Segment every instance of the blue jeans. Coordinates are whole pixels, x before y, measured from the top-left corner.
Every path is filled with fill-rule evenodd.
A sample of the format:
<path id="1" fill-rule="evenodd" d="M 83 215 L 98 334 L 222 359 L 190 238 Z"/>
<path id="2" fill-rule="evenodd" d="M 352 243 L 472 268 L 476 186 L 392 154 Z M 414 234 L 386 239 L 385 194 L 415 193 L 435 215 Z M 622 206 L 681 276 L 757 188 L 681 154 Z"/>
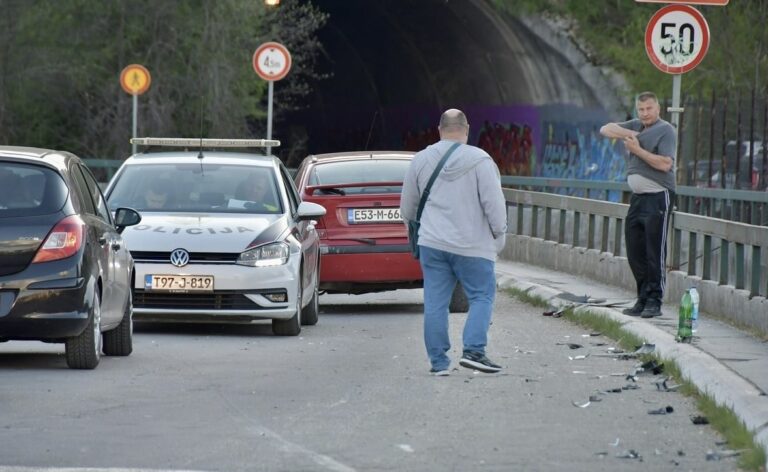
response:
<path id="1" fill-rule="evenodd" d="M 420 246 L 420 261 L 424 278 L 424 337 L 426 350 L 433 368 L 438 370 L 447 369 L 450 365 L 450 359 L 446 354 L 450 347 L 448 320 L 450 300 L 458 279 L 461 283 L 469 301 L 469 311 L 463 332 L 463 350 L 484 353 L 487 342 L 487 332 L 490 324 L 496 291 L 495 274 L 495 262 L 483 258 L 463 256 L 423 246 Z"/>

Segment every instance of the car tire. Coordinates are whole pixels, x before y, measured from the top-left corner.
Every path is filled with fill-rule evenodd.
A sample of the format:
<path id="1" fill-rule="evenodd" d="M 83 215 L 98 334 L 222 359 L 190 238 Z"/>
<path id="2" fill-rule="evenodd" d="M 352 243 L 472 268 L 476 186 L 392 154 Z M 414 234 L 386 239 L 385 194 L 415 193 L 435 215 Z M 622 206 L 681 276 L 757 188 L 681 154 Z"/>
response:
<path id="1" fill-rule="evenodd" d="M 457 283 L 454 289 L 452 294 L 451 299 L 449 306 L 449 312 L 456 313 L 465 313 L 469 311 L 469 304 L 468 299 L 464 290 L 461 284 Z"/>
<path id="2" fill-rule="evenodd" d="M 101 355 L 101 342 L 102 338 L 100 330 L 101 314 L 101 307 L 100 298 L 98 292 L 94 290 L 94 294 L 89 315 L 89 320 L 86 327 L 80 335 L 65 339 L 65 351 L 67 364 L 70 368 L 77 369 L 94 369 L 99 363 Z"/>
<path id="3" fill-rule="evenodd" d="M 105 355 L 112 356 L 129 356 L 132 352 L 132 336 L 133 332 L 132 315 L 133 306 L 132 303 L 132 294 L 130 291 L 121 323 L 115 328 L 103 333 L 103 351 Z"/>
<path id="4" fill-rule="evenodd" d="M 297 307 L 296 311 L 292 317 L 288 319 L 272 319 L 272 330 L 274 335 L 281 336 L 297 336 L 301 331 L 301 315 L 302 311 L 301 302 L 301 295 L 303 290 L 302 281 L 302 274 L 299 275 L 297 294 Z"/>
<path id="5" fill-rule="evenodd" d="M 319 317 L 319 270 L 316 274 L 316 278 L 312 298 L 307 306 L 303 308 L 301 315 L 301 324 L 307 326 L 313 326 L 317 324 Z"/>

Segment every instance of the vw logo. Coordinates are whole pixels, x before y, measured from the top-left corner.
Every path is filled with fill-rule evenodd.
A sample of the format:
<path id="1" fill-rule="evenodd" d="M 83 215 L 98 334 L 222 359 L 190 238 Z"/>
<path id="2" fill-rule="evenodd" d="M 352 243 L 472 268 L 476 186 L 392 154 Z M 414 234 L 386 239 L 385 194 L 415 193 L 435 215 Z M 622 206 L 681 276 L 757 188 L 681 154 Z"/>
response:
<path id="1" fill-rule="evenodd" d="M 182 267 L 188 264 L 190 259 L 189 253 L 184 249 L 176 249 L 171 252 L 170 257 L 170 261 L 174 266 L 178 267 Z"/>

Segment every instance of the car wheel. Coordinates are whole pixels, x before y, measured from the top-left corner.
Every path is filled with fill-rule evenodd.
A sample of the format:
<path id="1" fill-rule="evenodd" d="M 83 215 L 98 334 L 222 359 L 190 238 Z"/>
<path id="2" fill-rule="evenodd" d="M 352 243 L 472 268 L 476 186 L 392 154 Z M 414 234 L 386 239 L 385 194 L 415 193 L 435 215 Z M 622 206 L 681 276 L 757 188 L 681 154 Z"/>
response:
<path id="1" fill-rule="evenodd" d="M 469 311 L 469 304 L 468 299 L 464 290 L 461 284 L 457 283 L 453 291 L 451 299 L 449 306 L 449 312 L 456 313 L 465 313 Z"/>
<path id="2" fill-rule="evenodd" d="M 312 326 L 317 324 L 319 317 L 319 275 L 317 275 L 315 283 L 312 298 L 307 306 L 302 310 L 301 317 L 301 324 L 307 326 Z"/>
<path id="3" fill-rule="evenodd" d="M 289 319 L 272 319 L 272 329 L 274 335 L 283 336 L 297 336 L 301 331 L 301 315 L 302 311 L 301 302 L 301 295 L 303 290 L 302 285 L 302 274 L 299 275 L 297 294 L 297 309 L 293 316 Z"/>
<path id="4" fill-rule="evenodd" d="M 112 356 L 127 356 L 131 354 L 132 350 L 132 336 L 133 332 L 132 315 L 132 294 L 130 291 L 122 320 L 117 327 L 109 331 L 103 332 L 103 350 L 105 355 Z"/>
<path id="5" fill-rule="evenodd" d="M 94 295 L 89 316 L 89 323 L 80 335 L 65 339 L 65 349 L 67 364 L 70 368 L 77 369 L 93 369 L 99 364 L 101 352 L 101 342 L 102 338 L 100 330 L 100 320 L 101 316 L 100 307 L 100 298 L 98 292 L 94 291 Z"/>

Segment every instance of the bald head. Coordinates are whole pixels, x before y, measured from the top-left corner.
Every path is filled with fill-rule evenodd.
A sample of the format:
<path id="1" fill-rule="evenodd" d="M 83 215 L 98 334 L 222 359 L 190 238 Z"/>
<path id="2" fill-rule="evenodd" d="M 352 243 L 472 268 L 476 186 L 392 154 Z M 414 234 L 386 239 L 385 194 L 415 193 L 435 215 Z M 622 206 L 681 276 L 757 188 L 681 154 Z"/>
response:
<path id="1" fill-rule="evenodd" d="M 441 116 L 439 124 L 439 130 L 441 139 L 444 139 L 458 141 L 466 143 L 468 136 L 469 125 L 466 117 L 464 113 L 457 109 L 447 109 Z"/>

